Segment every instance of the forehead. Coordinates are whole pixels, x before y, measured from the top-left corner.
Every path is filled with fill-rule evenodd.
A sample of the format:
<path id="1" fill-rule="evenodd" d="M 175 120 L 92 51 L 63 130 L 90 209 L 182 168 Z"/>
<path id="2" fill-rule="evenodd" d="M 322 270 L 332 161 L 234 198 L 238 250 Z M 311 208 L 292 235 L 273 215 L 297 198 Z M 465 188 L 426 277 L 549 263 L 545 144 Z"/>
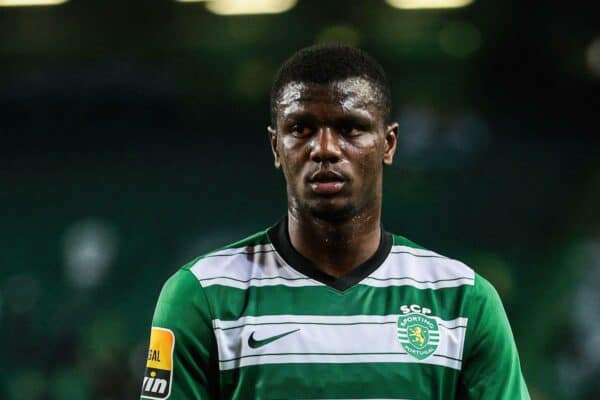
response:
<path id="1" fill-rule="evenodd" d="M 375 117 L 380 115 L 379 93 L 376 87 L 369 81 L 363 78 L 349 78 L 342 80 L 324 84 L 301 82 L 290 82 L 282 88 L 277 104 L 278 117 L 284 117 L 288 114 L 303 111 L 315 110 L 316 111 L 325 109 L 331 111 L 368 113 Z"/>

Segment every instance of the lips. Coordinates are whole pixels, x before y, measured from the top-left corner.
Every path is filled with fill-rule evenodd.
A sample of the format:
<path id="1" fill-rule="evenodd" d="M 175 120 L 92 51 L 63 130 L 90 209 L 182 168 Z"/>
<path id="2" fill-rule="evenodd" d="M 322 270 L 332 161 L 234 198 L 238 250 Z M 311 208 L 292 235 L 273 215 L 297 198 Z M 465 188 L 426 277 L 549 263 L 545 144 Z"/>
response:
<path id="1" fill-rule="evenodd" d="M 311 175 L 308 181 L 310 187 L 314 193 L 322 195 L 333 195 L 341 191 L 345 185 L 347 180 L 344 175 L 336 171 L 330 170 L 320 170 Z"/>

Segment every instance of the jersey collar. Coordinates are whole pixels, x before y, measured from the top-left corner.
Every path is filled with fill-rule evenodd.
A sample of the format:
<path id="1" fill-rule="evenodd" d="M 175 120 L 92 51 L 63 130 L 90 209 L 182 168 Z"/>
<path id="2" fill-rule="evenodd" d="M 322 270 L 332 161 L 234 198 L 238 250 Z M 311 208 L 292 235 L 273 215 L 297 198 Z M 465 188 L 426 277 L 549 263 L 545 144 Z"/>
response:
<path id="1" fill-rule="evenodd" d="M 381 233 L 381 239 L 377 250 L 369 259 L 345 275 L 339 278 L 334 277 L 324 272 L 316 265 L 301 254 L 292 246 L 289 235 L 287 216 L 285 217 L 275 225 L 268 229 L 267 233 L 271 242 L 276 250 L 286 262 L 286 263 L 299 272 L 322 283 L 340 291 L 343 291 L 357 284 L 378 268 L 386 259 L 391 249 L 393 242 L 391 234 L 385 231 L 382 226 Z"/>

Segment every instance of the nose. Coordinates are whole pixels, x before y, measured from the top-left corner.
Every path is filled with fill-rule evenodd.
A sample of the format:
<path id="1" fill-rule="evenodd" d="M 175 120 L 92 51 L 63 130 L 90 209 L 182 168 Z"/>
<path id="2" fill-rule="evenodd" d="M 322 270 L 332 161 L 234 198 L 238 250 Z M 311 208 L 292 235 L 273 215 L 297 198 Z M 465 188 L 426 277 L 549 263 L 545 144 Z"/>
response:
<path id="1" fill-rule="evenodd" d="M 336 162 L 340 160 L 341 152 L 339 141 L 337 135 L 328 127 L 321 127 L 317 132 L 312 141 L 312 146 L 310 156 L 311 160 L 318 162 Z"/>

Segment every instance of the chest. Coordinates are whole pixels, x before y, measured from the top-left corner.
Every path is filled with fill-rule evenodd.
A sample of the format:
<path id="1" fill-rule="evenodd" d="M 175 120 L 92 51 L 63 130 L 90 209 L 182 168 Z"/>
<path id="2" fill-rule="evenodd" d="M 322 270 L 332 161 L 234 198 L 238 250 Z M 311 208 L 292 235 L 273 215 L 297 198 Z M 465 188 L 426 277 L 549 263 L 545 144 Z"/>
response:
<path id="1" fill-rule="evenodd" d="M 354 291 L 342 294 L 329 290 L 287 290 L 284 295 L 271 292 L 270 298 L 257 293 L 248 292 L 228 319 L 214 319 L 213 324 L 218 349 L 218 360 L 222 390 L 230 397 L 277 398 L 374 398 L 426 399 L 447 398 L 447 393 L 453 393 L 461 367 L 467 319 L 459 316 L 448 318 L 448 305 L 439 304 L 442 298 L 409 290 L 372 290 L 356 287 Z"/>

